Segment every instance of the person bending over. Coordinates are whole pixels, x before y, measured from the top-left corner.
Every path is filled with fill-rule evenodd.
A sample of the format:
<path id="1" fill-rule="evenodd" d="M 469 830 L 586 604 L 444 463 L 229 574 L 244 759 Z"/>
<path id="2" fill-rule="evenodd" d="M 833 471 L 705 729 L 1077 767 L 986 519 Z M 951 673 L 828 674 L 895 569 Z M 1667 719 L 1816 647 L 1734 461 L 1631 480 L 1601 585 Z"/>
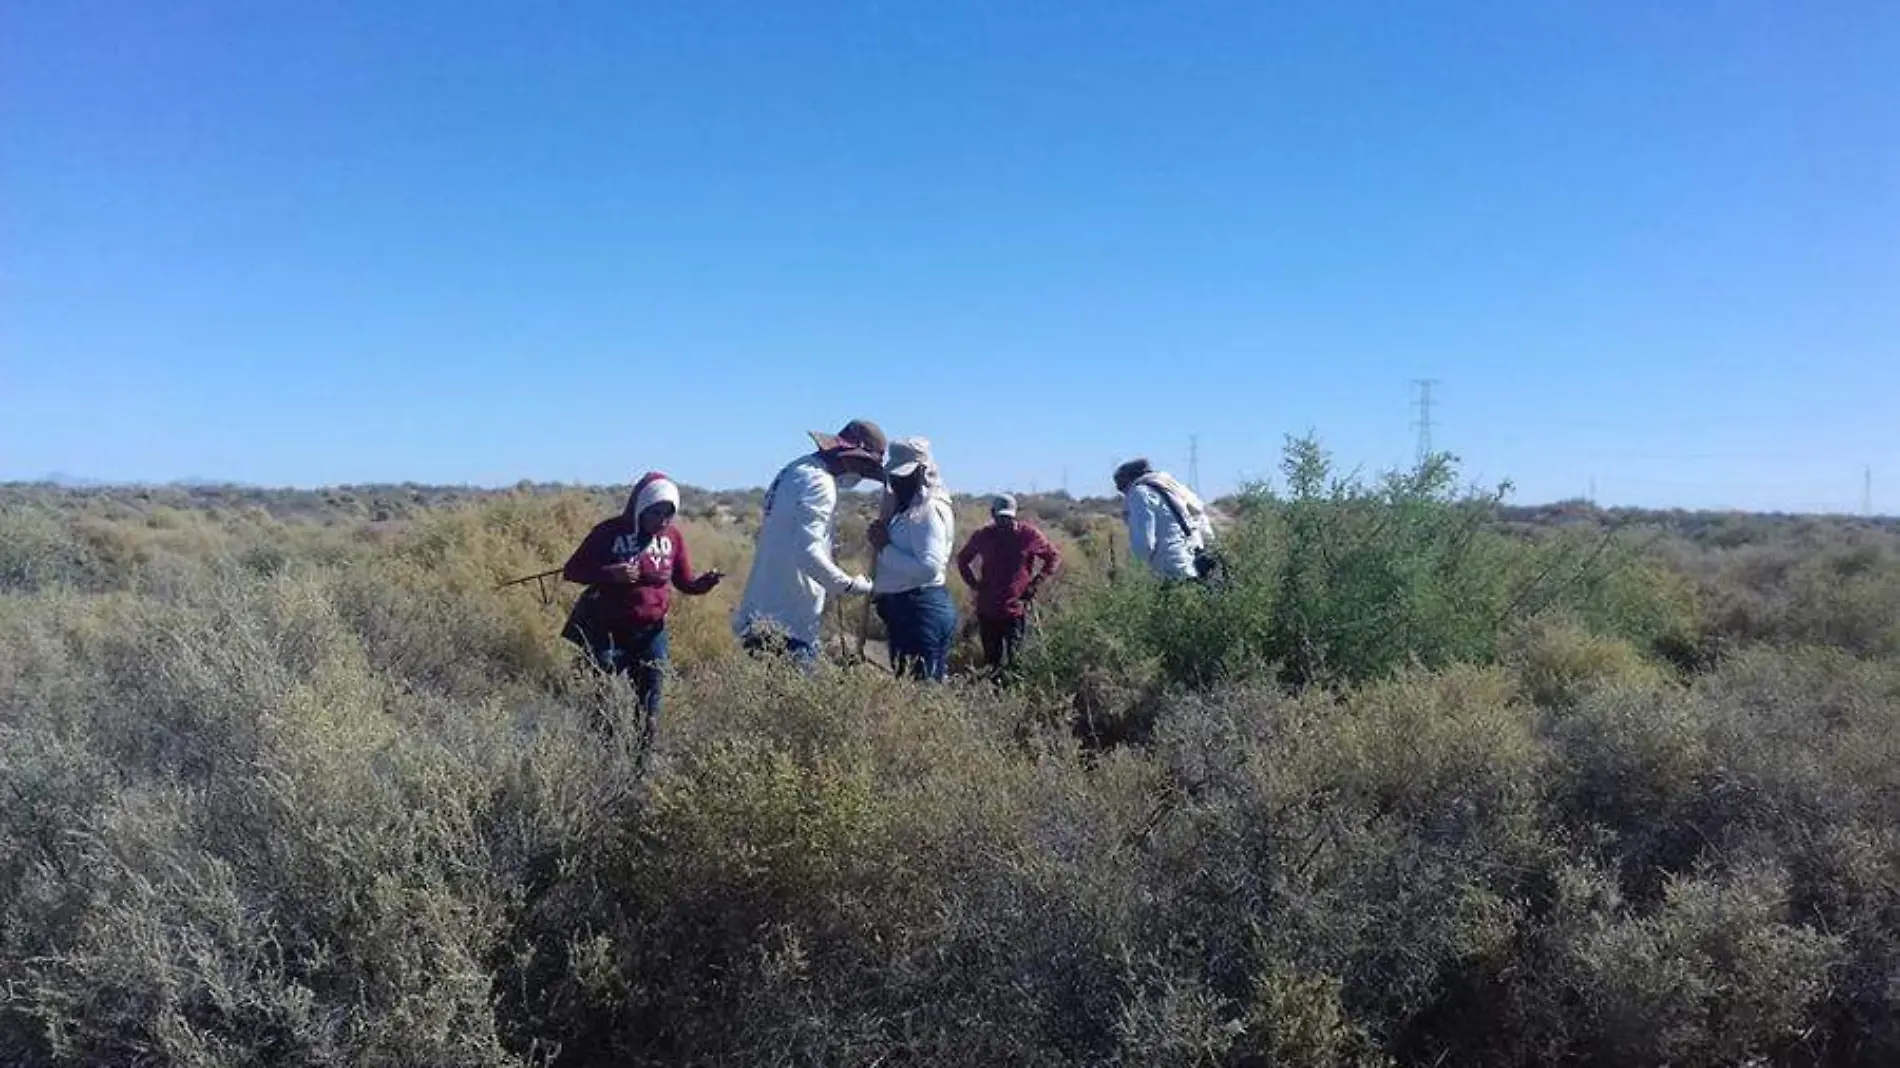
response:
<path id="1" fill-rule="evenodd" d="M 817 658 L 827 597 L 872 592 L 870 579 L 845 572 L 832 558 L 839 491 L 852 489 L 866 479 L 882 479 L 886 439 L 880 427 L 866 420 L 853 420 L 836 435 L 811 433 L 817 450 L 793 461 L 778 473 L 766 495 L 762 522 L 743 599 L 734 617 L 734 631 L 749 652 L 782 651 L 807 668 Z"/>

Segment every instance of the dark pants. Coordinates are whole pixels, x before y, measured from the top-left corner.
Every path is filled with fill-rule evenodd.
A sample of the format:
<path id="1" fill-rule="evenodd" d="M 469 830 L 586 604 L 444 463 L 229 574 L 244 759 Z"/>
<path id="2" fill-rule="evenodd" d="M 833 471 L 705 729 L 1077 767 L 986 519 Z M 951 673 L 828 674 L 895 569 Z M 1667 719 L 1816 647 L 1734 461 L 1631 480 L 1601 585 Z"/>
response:
<path id="1" fill-rule="evenodd" d="M 771 655 L 788 657 L 803 670 L 810 671 L 816 664 L 818 649 L 814 643 L 792 638 L 778 632 L 762 630 L 748 630 L 740 641 L 743 650 L 756 656 Z"/>
<path id="2" fill-rule="evenodd" d="M 610 635 L 606 644 L 592 647 L 589 651 L 594 663 L 606 673 L 630 678 L 634 685 L 643 716 L 641 739 L 643 743 L 651 743 L 661 706 L 663 679 L 669 657 L 669 641 L 664 624 L 652 628 Z"/>
<path id="3" fill-rule="evenodd" d="M 876 596 L 875 605 L 887 631 L 893 670 L 899 675 L 910 674 L 918 678 L 940 681 L 947 676 L 949 652 L 955 636 L 957 621 L 956 609 L 946 586 L 934 586 Z"/>
<path id="4" fill-rule="evenodd" d="M 978 616 L 978 628 L 986 665 L 999 671 L 1007 671 L 1013 668 L 1027 633 L 1027 618 L 1022 616 L 1011 618 L 990 618 Z"/>

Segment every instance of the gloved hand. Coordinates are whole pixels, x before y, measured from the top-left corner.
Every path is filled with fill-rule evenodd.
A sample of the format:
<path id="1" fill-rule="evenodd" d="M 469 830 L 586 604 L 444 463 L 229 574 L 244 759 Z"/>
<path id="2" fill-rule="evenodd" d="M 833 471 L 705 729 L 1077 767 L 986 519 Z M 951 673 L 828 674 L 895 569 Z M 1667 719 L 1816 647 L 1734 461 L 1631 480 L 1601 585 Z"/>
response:
<path id="1" fill-rule="evenodd" d="M 850 593 L 860 595 L 870 595 L 873 591 L 873 584 L 869 578 L 861 576 L 853 576 Z"/>

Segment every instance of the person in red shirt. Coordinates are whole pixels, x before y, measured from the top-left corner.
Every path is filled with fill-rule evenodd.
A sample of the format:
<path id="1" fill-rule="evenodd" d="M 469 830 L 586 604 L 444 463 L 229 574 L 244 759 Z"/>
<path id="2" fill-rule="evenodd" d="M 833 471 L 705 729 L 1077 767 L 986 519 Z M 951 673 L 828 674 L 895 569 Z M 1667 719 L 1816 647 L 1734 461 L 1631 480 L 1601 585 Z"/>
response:
<path id="1" fill-rule="evenodd" d="M 689 595 L 705 595 L 720 583 L 723 574 L 715 570 L 695 576 L 684 536 L 673 521 L 680 504 L 680 488 L 660 472 L 649 472 L 634 486 L 624 513 L 597 524 L 563 567 L 564 579 L 586 586 L 563 631 L 604 672 L 632 677 L 643 710 L 642 743 L 651 741 L 660 707 L 662 678 L 668 662 L 666 622 L 672 588 Z"/>
<path id="2" fill-rule="evenodd" d="M 1017 502 L 1013 496 L 1003 494 L 992 501 L 993 524 L 975 532 L 955 558 L 958 571 L 975 596 L 977 617 L 986 665 L 1003 672 L 1013 666 L 1027 631 L 1027 609 L 1043 583 L 1057 573 L 1062 563 L 1059 551 L 1038 528 L 1017 518 Z M 972 563 L 980 564 L 980 570 L 973 571 Z"/>

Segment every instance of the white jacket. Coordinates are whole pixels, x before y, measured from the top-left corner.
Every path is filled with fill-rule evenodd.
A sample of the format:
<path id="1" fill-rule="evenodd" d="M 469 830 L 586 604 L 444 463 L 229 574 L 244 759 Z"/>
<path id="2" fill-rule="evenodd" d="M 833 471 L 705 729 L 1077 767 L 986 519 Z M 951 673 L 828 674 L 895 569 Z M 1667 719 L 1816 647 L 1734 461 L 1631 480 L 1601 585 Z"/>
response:
<path id="1" fill-rule="evenodd" d="M 916 503 L 908 511 L 894 515 L 887 523 L 889 542 L 879 553 L 875 581 L 875 593 L 883 594 L 944 585 L 954 544 L 954 517 L 949 496 L 939 491 L 926 491 L 924 500 Z"/>
<path id="2" fill-rule="evenodd" d="M 1164 579 L 1193 579 L 1198 577 L 1194 563 L 1195 551 L 1210 544 L 1212 529 L 1204 505 L 1192 491 L 1167 474 L 1157 472 L 1138 479 L 1125 494 L 1125 514 L 1128 527 L 1131 553 Z M 1163 495 L 1172 496 L 1187 520 L 1186 532 Z"/>
<path id="3" fill-rule="evenodd" d="M 777 628 L 790 639 L 815 644 L 819 643 L 827 594 L 870 593 L 871 585 L 868 579 L 847 573 L 832 560 L 832 549 L 838 494 L 837 481 L 816 455 L 807 455 L 781 470 L 765 498 L 763 519 L 743 598 L 734 620 L 734 631 L 741 637 L 755 627 Z"/>

